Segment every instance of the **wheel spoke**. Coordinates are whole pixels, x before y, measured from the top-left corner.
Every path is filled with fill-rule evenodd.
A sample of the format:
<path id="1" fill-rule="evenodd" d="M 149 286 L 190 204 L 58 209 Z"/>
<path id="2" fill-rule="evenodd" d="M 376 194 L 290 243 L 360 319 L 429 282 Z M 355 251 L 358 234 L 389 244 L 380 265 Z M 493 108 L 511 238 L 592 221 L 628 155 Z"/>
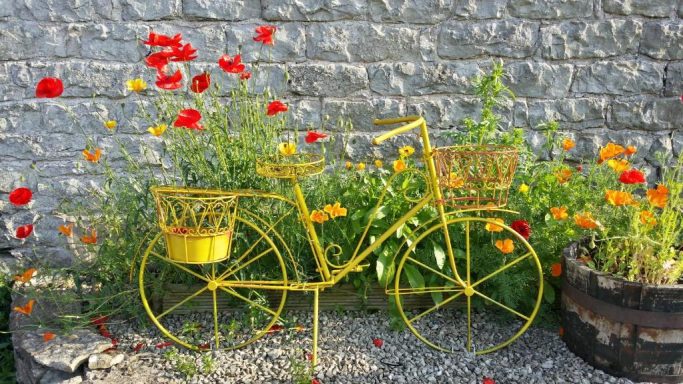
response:
<path id="1" fill-rule="evenodd" d="M 419 261 L 411 257 L 407 257 L 407 260 L 409 260 L 416 264 L 445 279 L 452 282 L 457 285 L 460 285 L 456 280 L 451 277 L 450 277 L 435 269 L 430 267 Z"/>
<path id="2" fill-rule="evenodd" d="M 158 321 L 159 320 L 171 312 L 175 310 L 202 293 L 208 288 L 206 286 L 204 287 L 193 294 L 182 300 L 174 305 L 173 306 L 157 316 L 156 316 Z"/>
<path id="3" fill-rule="evenodd" d="M 462 291 L 444 300 L 437 304 L 433 307 L 417 315 L 410 319 L 408 319 L 408 322 L 412 324 L 415 321 L 420 319 L 430 313 L 440 308 L 445 305 L 454 300 L 458 297 L 464 293 Z"/>
<path id="4" fill-rule="evenodd" d="M 218 283 L 228 278 L 251 264 L 264 256 L 274 250 L 272 247 L 267 250 L 262 252 L 247 262 L 246 263 L 242 263 L 236 268 L 230 269 L 221 274 L 217 280 Z M 232 264 L 235 265 L 237 264 Z"/>
<path id="5" fill-rule="evenodd" d="M 471 352 L 472 333 L 471 328 L 471 296 L 468 296 L 467 299 L 467 352 Z"/>
<path id="6" fill-rule="evenodd" d="M 517 311 L 493 299 L 477 291 L 473 292 L 483 298 L 516 315 L 527 321 L 529 320 L 529 317 L 520 313 Z"/>
<path id="7" fill-rule="evenodd" d="M 466 224 L 465 232 L 466 262 L 466 282 L 468 286 L 470 283 L 471 274 L 470 272 L 471 268 L 470 264 L 471 260 L 470 251 L 470 222 L 468 221 L 464 224 Z M 469 303 L 469 298 L 468 301 Z"/>
<path id="8" fill-rule="evenodd" d="M 219 327 L 218 318 L 217 297 L 216 290 L 212 290 L 213 302 L 213 313 L 214 331 L 215 345 L 217 350 L 219 347 Z"/>
<path id="9" fill-rule="evenodd" d="M 435 293 L 444 293 L 459 292 L 463 290 L 452 286 L 445 286 L 443 287 L 434 287 L 412 288 L 400 288 L 397 290 L 393 289 L 387 290 L 387 294 L 410 295 L 416 294 Z"/>
<path id="10" fill-rule="evenodd" d="M 533 255 L 532 254 L 531 252 L 527 252 L 527 253 L 520 257 L 507 264 L 506 264 L 497 270 L 488 275 L 474 283 L 472 286 L 473 288 L 479 285 L 489 279 L 510 268 L 511 267 Z"/>
<path id="11" fill-rule="evenodd" d="M 252 305 L 268 313 L 273 316 L 277 316 L 277 313 L 271 309 L 256 302 L 251 300 L 248 298 L 240 294 L 231 288 L 227 287 L 228 288 L 221 286 L 219 288 L 227 293 L 240 299 L 246 302 L 250 305 Z"/>
<path id="12" fill-rule="evenodd" d="M 180 264 L 173 261 L 167 257 L 161 255 L 153 251 L 150 254 L 163 261 L 172 265 L 181 270 L 182 270 L 187 273 L 192 275 L 201 280 L 208 283 L 210 281 L 206 277 L 199 274 Z"/>

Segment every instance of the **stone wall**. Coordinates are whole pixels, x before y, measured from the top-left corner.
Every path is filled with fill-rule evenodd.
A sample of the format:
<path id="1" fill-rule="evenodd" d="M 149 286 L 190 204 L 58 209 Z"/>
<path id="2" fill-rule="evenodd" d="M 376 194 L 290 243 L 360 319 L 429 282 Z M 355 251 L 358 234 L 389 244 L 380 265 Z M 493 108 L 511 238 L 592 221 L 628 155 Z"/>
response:
<path id="1" fill-rule="evenodd" d="M 240 43 L 246 61 L 254 60 L 259 47 L 251 40 L 256 26 L 267 23 L 279 28 L 269 67 L 271 85 L 289 101 L 295 121 L 302 125 L 330 125 L 322 116 L 348 116 L 359 131 L 369 132 L 371 117 L 422 113 L 434 128 L 456 128 L 463 117 L 478 112 L 469 82 L 494 59 L 503 59 L 516 100 L 502 110 L 506 124 L 528 128 L 529 141 L 538 147 L 542 137 L 535 128 L 548 118 L 559 121 L 563 130 L 578 140 L 577 155 L 591 155 L 609 139 L 640 146 L 639 160 L 656 167 L 653 154 L 660 149 L 678 154 L 683 146 L 681 95 L 683 86 L 683 3 L 675 0 L 148 0 L 1 0 L 0 21 L 0 246 L 17 254 L 36 255 L 57 264 L 70 258 L 55 230 L 61 221 L 53 216 L 60 199 L 75 195 L 96 178 L 90 169 L 77 164 L 89 136 L 107 151 L 112 139 L 102 127 L 103 116 L 123 122 L 129 114 L 130 96 L 123 86 L 124 79 L 142 75 L 152 83 L 152 73 L 140 63 L 147 49 L 139 43 L 149 32 L 180 33 L 201 51 L 196 66 L 212 66 L 221 53 L 235 54 Z M 59 102 L 34 98 L 35 83 L 47 74 L 63 78 L 66 90 Z M 19 185 L 31 187 L 37 194 L 29 209 L 10 207 L 5 194 Z M 122 140 L 145 140 L 144 128 L 122 124 L 117 134 Z M 24 243 L 12 237 L 16 226 L 36 221 L 35 236 Z"/>

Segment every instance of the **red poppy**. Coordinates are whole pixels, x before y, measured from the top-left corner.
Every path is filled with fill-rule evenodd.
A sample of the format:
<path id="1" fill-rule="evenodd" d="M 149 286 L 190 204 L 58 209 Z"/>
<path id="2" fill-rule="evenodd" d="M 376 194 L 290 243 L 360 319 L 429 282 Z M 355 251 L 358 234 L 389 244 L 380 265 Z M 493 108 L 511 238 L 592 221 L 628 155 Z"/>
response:
<path id="1" fill-rule="evenodd" d="M 202 343 L 204 344 L 199 344 L 198 347 L 199 349 L 204 350 L 209 350 L 210 348 L 210 344 L 208 343 Z"/>
<path id="2" fill-rule="evenodd" d="M 511 223 L 510 227 L 526 239 L 530 239 L 529 238 L 531 234 L 531 229 L 529 223 L 525 220 L 516 220 Z"/>
<path id="3" fill-rule="evenodd" d="M 36 87 L 36 98 L 54 98 L 60 96 L 63 92 L 63 84 L 61 80 L 57 78 L 50 77 L 46 77 L 39 81 Z"/>
<path id="4" fill-rule="evenodd" d="M 328 135 L 321 133 L 313 131 L 308 131 L 306 136 L 305 138 L 305 142 L 309 144 L 316 142 L 317 140 L 326 138 Z"/>
<path id="5" fill-rule="evenodd" d="M 197 75 L 192 78 L 191 86 L 191 90 L 196 93 L 201 93 L 205 91 L 209 87 L 210 83 L 210 74 L 206 72 Z"/>
<path id="6" fill-rule="evenodd" d="M 578 172 L 582 172 L 583 170 L 583 166 L 581 165 L 577 165 L 576 169 L 577 169 Z"/>
<path id="7" fill-rule="evenodd" d="M 19 239 L 23 239 L 29 237 L 33 230 L 33 226 L 32 224 L 28 224 L 26 225 L 20 226 L 16 228 L 16 231 L 15 236 Z"/>
<path id="8" fill-rule="evenodd" d="M 155 68 L 158 72 L 162 72 L 169 63 L 169 58 L 173 55 L 172 51 L 168 51 L 164 51 L 156 52 L 149 55 L 145 58 L 145 62 L 148 67 Z"/>
<path id="9" fill-rule="evenodd" d="M 277 100 L 268 104 L 267 109 L 267 114 L 268 116 L 272 116 L 276 115 L 281 112 L 286 112 L 288 109 L 287 105 L 278 100 Z"/>
<path id="10" fill-rule="evenodd" d="M 182 85 L 182 73 L 178 70 L 170 76 L 168 76 L 162 72 L 157 73 L 157 80 L 155 84 L 160 88 L 166 90 L 174 90 L 179 89 Z"/>
<path id="11" fill-rule="evenodd" d="M 373 338 L 372 341 L 375 346 L 375 347 L 380 348 L 383 346 L 383 339 L 379 338 Z"/>
<path id="12" fill-rule="evenodd" d="M 271 326 L 267 333 L 271 334 L 272 333 L 276 333 L 281 331 L 284 330 L 284 326 L 277 324 Z"/>
<path id="13" fill-rule="evenodd" d="M 646 182 L 644 174 L 642 172 L 635 169 L 630 169 L 632 170 L 627 170 L 621 173 L 620 178 L 619 176 L 619 181 L 625 184 L 633 184 L 644 183 Z"/>
<path id="14" fill-rule="evenodd" d="M 43 338 L 44 342 L 48 342 L 55 338 L 56 335 L 54 333 L 47 331 L 43 333 Z"/>
<path id="15" fill-rule="evenodd" d="M 311 379 L 311 384 L 320 384 L 322 383 L 318 380 L 320 379 L 314 378 Z"/>
<path id="16" fill-rule="evenodd" d="M 99 316 L 92 318 L 90 322 L 92 325 L 99 326 L 106 324 L 106 323 L 109 319 L 109 317 L 104 315 L 100 316 Z"/>
<path id="17" fill-rule="evenodd" d="M 202 118 L 201 114 L 198 110 L 192 109 L 184 109 L 178 112 L 178 116 L 174 124 L 175 127 L 184 127 L 190 129 L 203 130 L 203 126 L 197 122 Z"/>
<path id="18" fill-rule="evenodd" d="M 182 38 L 181 34 L 177 34 L 172 37 L 162 34 L 158 34 L 154 32 L 150 32 L 149 35 L 148 40 L 143 43 L 143 44 L 151 46 L 168 47 L 176 47 L 181 45 Z"/>
<path id="19" fill-rule="evenodd" d="M 313 354 L 309 352 L 304 352 L 304 356 L 307 361 L 312 361 L 313 359 Z"/>
<path id="20" fill-rule="evenodd" d="M 138 352 L 145 347 L 145 344 L 141 343 L 137 343 L 136 345 L 132 347 L 133 351 L 136 353 Z"/>
<path id="21" fill-rule="evenodd" d="M 235 73 L 235 74 L 243 72 L 245 69 L 245 65 L 241 61 L 241 55 L 238 54 L 231 58 L 229 55 L 225 54 L 219 58 L 218 63 L 222 70 L 228 73 Z"/>
<path id="22" fill-rule="evenodd" d="M 170 342 L 162 342 L 157 344 L 154 346 L 158 349 L 163 349 L 172 345 L 174 343 Z"/>
<path id="23" fill-rule="evenodd" d="M 246 80 L 250 79 L 252 75 L 251 72 L 247 71 L 245 71 L 240 74 L 240 80 Z"/>
<path id="24" fill-rule="evenodd" d="M 254 41 L 259 42 L 265 45 L 273 45 L 274 43 L 273 36 L 276 30 L 276 27 L 271 25 L 264 25 L 256 28 L 255 32 L 256 32 L 257 36 L 253 38 Z"/>
<path id="25" fill-rule="evenodd" d="M 495 384 L 495 383 L 494 379 L 490 378 L 485 376 L 484 378 L 483 376 L 482 384 Z"/>
<path id="26" fill-rule="evenodd" d="M 19 187 L 10 192 L 9 197 L 9 201 L 13 204 L 17 206 L 25 205 L 29 203 L 32 197 L 32 191 L 28 188 L 23 187 Z"/>
<path id="27" fill-rule="evenodd" d="M 172 55 L 170 60 L 176 62 L 180 62 L 191 61 L 197 58 L 196 52 L 197 50 L 192 47 L 191 42 L 181 46 L 173 47 Z"/>

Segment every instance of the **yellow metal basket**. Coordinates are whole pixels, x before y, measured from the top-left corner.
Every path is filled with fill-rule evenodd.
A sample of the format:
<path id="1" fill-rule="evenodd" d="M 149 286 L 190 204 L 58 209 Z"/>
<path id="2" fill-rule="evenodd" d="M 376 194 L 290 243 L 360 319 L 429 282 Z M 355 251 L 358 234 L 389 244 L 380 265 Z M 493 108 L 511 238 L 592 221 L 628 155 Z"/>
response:
<path id="1" fill-rule="evenodd" d="M 514 147 L 498 145 L 461 145 L 433 149 L 433 154 L 443 198 L 445 203 L 455 208 L 462 209 L 492 207 L 504 207 L 507 203 L 509 188 L 513 179 L 518 160 L 518 152 Z"/>
<path id="2" fill-rule="evenodd" d="M 323 172 L 325 164 L 324 159 L 321 155 L 309 153 L 303 153 L 286 156 L 281 155 L 265 157 L 256 161 L 256 173 L 262 176 L 276 178 L 294 178 L 319 174 Z"/>
<path id="3" fill-rule="evenodd" d="M 159 224 L 166 241 L 168 258 L 181 263 L 197 264 L 217 262 L 229 258 L 228 252 L 232 238 L 237 206 L 237 196 L 218 190 L 162 186 L 151 188 L 156 204 Z"/>

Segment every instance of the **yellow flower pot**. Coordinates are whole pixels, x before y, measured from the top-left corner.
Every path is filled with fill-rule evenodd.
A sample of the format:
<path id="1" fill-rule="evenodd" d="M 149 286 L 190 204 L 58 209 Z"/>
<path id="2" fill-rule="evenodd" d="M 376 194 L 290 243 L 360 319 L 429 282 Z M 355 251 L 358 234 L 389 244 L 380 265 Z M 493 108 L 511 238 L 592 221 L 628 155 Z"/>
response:
<path id="1" fill-rule="evenodd" d="M 231 231 L 225 233 L 214 235 L 193 236 L 189 235 L 169 233 L 165 234 L 166 243 L 168 248 L 168 257 L 176 262 L 194 264 L 210 263 L 224 260 L 228 258 L 228 252 L 231 239 Z"/>

